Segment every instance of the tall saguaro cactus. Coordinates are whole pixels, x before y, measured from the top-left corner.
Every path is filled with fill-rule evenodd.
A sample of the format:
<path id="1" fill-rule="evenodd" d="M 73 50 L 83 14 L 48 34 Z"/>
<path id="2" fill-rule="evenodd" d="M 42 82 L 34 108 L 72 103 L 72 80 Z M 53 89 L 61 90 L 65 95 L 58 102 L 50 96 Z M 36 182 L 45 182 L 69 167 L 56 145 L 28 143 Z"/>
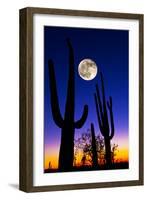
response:
<path id="1" fill-rule="evenodd" d="M 65 108 L 64 117 L 62 117 L 60 112 L 58 99 L 55 76 L 53 60 L 52 62 L 51 58 L 48 62 L 49 75 L 50 89 L 50 94 L 51 106 L 53 118 L 54 121 L 59 128 L 61 128 L 61 140 L 59 156 L 59 166 L 58 166 L 60 171 L 67 171 L 71 170 L 73 166 L 74 150 L 74 138 L 75 128 L 80 129 L 84 124 L 87 118 L 88 114 L 88 105 L 85 105 L 84 108 L 82 116 L 79 120 L 75 122 L 74 116 L 75 114 L 75 80 L 74 59 L 74 54 L 72 46 L 69 40 L 70 39 L 67 39 L 67 43 L 69 50 L 69 71 L 68 84 L 66 100 Z"/>
<path id="2" fill-rule="evenodd" d="M 102 88 L 101 86 L 102 92 L 102 100 L 100 97 L 99 88 L 97 84 L 96 85 L 96 92 L 94 95 L 96 107 L 96 109 L 98 120 L 99 127 L 102 135 L 103 135 L 105 143 L 105 155 L 106 163 L 108 167 L 111 165 L 111 139 L 113 138 L 114 134 L 114 122 L 113 118 L 112 103 L 112 98 L 110 95 L 109 99 L 106 104 L 105 92 L 104 85 L 104 81 L 102 73 L 100 73 L 101 78 L 101 82 Z M 107 111 L 109 111 L 110 116 L 110 120 L 109 121 Z"/>
<path id="3" fill-rule="evenodd" d="M 95 124 L 91 123 L 91 130 L 92 144 L 92 166 L 95 168 L 99 167 L 98 166 L 98 159 L 96 145 L 96 141 L 95 134 L 94 125 Z"/>

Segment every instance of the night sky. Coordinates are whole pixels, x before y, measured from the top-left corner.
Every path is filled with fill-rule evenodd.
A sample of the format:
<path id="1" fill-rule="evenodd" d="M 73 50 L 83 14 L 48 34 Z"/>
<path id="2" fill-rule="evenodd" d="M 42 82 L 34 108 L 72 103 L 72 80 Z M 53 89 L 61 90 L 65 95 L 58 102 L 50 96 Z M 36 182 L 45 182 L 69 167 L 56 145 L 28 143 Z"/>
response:
<path id="1" fill-rule="evenodd" d="M 68 49 L 66 41 L 66 38 L 70 38 L 74 50 L 75 66 L 75 120 L 78 120 L 82 114 L 84 105 L 88 103 L 89 109 L 88 117 L 84 126 L 80 129 L 75 129 L 75 138 L 79 137 L 81 133 L 86 131 L 90 127 L 90 123 L 93 122 L 95 126 L 96 134 L 100 133 L 97 118 L 94 99 L 95 85 L 98 82 L 100 86 L 100 77 L 98 72 L 97 77 L 90 81 L 83 80 L 78 74 L 78 65 L 82 59 L 89 58 L 93 60 L 98 65 L 98 70 L 102 71 L 104 77 L 105 91 L 107 100 L 111 94 L 113 102 L 114 123 L 115 127 L 115 135 L 114 140 L 118 145 L 127 146 L 128 136 L 128 75 L 128 45 L 129 35 L 128 31 L 124 30 L 97 29 L 81 28 L 53 27 L 45 26 L 44 29 L 44 136 L 45 162 L 49 161 L 54 162 L 58 162 L 58 154 L 60 145 L 61 129 L 53 122 L 50 101 L 49 79 L 48 74 L 48 59 L 52 59 L 54 62 L 58 97 L 62 116 L 64 116 L 64 114 L 67 90 L 68 70 Z"/>

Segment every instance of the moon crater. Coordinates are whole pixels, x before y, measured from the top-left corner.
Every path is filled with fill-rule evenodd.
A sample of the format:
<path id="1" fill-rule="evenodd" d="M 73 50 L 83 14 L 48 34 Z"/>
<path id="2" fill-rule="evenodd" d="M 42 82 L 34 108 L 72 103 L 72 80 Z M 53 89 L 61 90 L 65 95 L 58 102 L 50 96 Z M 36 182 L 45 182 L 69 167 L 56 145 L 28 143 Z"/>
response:
<path id="1" fill-rule="evenodd" d="M 98 71 L 96 63 L 92 60 L 90 59 L 83 59 L 79 64 L 78 68 L 78 72 L 81 78 L 88 81 L 94 79 L 97 74 L 97 70 Z"/>

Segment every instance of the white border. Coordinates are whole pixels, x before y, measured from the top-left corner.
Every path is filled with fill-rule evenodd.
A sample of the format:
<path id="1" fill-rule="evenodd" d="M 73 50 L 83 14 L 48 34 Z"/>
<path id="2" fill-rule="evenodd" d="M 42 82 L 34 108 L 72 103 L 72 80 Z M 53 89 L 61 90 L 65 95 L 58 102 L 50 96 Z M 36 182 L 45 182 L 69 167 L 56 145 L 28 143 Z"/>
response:
<path id="1" fill-rule="evenodd" d="M 33 60 L 34 78 L 33 76 L 34 84 L 34 91 L 33 98 L 34 111 L 33 115 L 34 117 L 33 150 L 33 185 L 36 186 L 55 185 L 64 184 L 68 184 L 102 182 L 122 181 L 135 180 L 139 180 L 139 113 L 139 48 L 139 25 L 138 20 L 114 19 L 102 18 L 84 17 L 68 16 L 50 15 L 46 15 L 36 14 L 33 18 L 33 26 L 34 30 L 33 33 Z M 44 25 L 53 26 L 76 27 L 99 28 L 114 29 L 129 30 L 129 120 L 129 141 L 129 164 L 130 168 L 125 170 L 96 171 L 84 172 L 74 172 L 50 174 L 44 174 L 43 171 L 43 148 L 44 143 L 43 138 L 44 134 L 43 115 L 43 107 L 44 103 L 43 99 L 44 83 L 44 58 L 43 35 Z"/>

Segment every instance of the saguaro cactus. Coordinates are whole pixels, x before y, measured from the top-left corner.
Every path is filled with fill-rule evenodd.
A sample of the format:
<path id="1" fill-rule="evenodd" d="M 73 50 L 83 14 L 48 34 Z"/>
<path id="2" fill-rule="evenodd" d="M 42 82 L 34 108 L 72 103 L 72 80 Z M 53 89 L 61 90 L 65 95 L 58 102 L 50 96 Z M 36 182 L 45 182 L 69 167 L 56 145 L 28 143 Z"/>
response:
<path id="1" fill-rule="evenodd" d="M 91 130 L 92 144 L 92 164 L 93 168 L 97 168 L 98 166 L 98 159 L 96 145 L 96 141 L 95 134 L 94 125 L 95 124 L 91 123 Z"/>
<path id="2" fill-rule="evenodd" d="M 105 93 L 104 86 L 104 82 L 102 73 L 100 73 L 101 78 L 102 92 L 102 101 L 100 97 L 99 88 L 97 84 L 96 85 L 96 93 L 94 95 L 96 107 L 96 109 L 98 120 L 99 127 L 102 135 L 103 135 L 105 143 L 105 155 L 106 163 L 108 167 L 111 165 L 111 139 L 113 138 L 114 134 L 114 122 L 113 118 L 112 103 L 112 98 L 110 95 L 109 100 L 108 102 L 107 100 L 107 107 L 106 104 Z M 110 121 L 108 118 L 107 109 L 109 110 L 110 117 Z M 110 126 L 111 123 L 111 127 Z M 111 129 L 111 132 L 110 130 Z"/>
<path id="3" fill-rule="evenodd" d="M 74 138 L 75 128 L 80 129 L 84 124 L 87 118 L 88 114 L 88 105 L 85 105 L 84 108 L 82 116 L 79 120 L 75 122 L 74 120 L 75 110 L 75 85 L 74 54 L 73 49 L 69 39 L 67 39 L 67 43 L 69 50 L 69 71 L 68 84 L 66 102 L 65 108 L 64 117 L 62 117 L 60 112 L 58 98 L 56 86 L 56 82 L 54 70 L 54 65 L 52 60 L 50 59 L 48 62 L 49 75 L 50 89 L 50 96 L 53 119 L 57 126 L 61 128 L 61 140 L 59 156 L 59 165 L 58 167 L 60 171 L 69 171 L 71 170 L 73 166 L 74 150 Z"/>

